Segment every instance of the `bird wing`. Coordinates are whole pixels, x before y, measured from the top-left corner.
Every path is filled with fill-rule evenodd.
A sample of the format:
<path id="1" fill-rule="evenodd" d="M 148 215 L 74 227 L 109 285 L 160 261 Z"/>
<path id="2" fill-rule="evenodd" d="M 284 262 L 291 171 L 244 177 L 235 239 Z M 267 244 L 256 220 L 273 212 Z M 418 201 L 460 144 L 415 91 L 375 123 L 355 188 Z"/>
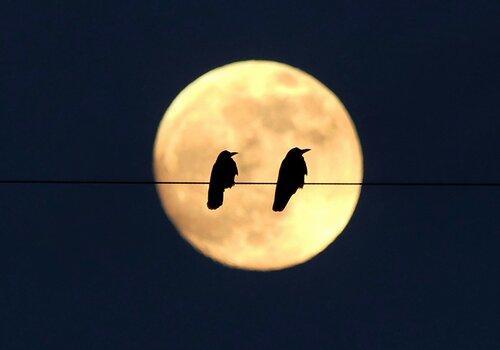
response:
<path id="1" fill-rule="evenodd" d="M 308 173 L 308 171 L 306 163 L 304 159 L 302 157 L 302 162 L 301 167 L 302 165 L 302 170 L 303 174 L 307 175 Z"/>
<path id="2" fill-rule="evenodd" d="M 290 163 L 285 160 L 282 164 L 280 168 L 277 182 L 275 192 L 273 207 L 273 211 L 282 211 L 286 206 L 288 202 L 292 195 L 296 192 L 298 187 L 295 183 L 293 174 L 290 173 Z"/>
<path id="3" fill-rule="evenodd" d="M 231 160 L 231 173 L 234 175 L 239 175 L 238 173 L 238 169 L 236 163 L 232 158 Z"/>
<path id="4" fill-rule="evenodd" d="M 210 209 L 216 209 L 222 205 L 223 201 L 223 193 L 224 189 L 221 185 L 221 169 L 220 162 L 216 161 L 212 169 L 209 186 L 208 193 L 207 207 Z"/>

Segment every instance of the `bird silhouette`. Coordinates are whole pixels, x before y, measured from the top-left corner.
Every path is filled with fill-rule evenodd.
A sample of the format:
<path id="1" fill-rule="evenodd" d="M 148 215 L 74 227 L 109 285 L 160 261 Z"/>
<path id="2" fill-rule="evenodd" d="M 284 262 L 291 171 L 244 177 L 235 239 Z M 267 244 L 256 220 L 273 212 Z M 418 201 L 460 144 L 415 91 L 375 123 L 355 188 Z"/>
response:
<path id="1" fill-rule="evenodd" d="M 226 188 L 231 188 L 235 183 L 234 179 L 237 174 L 238 176 L 238 170 L 235 161 L 231 158 L 238 152 L 230 152 L 224 149 L 218 156 L 216 161 L 213 166 L 211 174 L 208 195 L 207 207 L 212 210 L 219 208 L 223 203 L 223 193 Z"/>
<path id="2" fill-rule="evenodd" d="M 287 154 L 281 164 L 277 181 L 273 206 L 273 211 L 283 211 L 292 195 L 295 194 L 298 188 L 302 188 L 304 184 L 304 177 L 308 174 L 306 163 L 302 155 L 311 149 L 300 149 L 294 146 Z"/>

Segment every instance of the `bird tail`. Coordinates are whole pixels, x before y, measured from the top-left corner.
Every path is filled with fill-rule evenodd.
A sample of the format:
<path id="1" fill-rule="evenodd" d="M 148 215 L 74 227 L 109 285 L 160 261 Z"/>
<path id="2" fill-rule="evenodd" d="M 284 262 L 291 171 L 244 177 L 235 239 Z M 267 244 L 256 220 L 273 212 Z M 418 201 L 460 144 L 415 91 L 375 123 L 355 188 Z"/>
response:
<path id="1" fill-rule="evenodd" d="M 272 208 L 272 210 L 276 212 L 280 212 L 283 211 L 287 204 L 290 198 L 291 197 L 281 197 L 275 196 L 274 202 Z"/>
<path id="2" fill-rule="evenodd" d="M 223 194 L 224 190 L 222 189 L 217 188 L 214 186 L 209 186 L 208 195 L 207 207 L 212 210 L 214 210 L 218 208 L 222 205 L 223 201 Z"/>

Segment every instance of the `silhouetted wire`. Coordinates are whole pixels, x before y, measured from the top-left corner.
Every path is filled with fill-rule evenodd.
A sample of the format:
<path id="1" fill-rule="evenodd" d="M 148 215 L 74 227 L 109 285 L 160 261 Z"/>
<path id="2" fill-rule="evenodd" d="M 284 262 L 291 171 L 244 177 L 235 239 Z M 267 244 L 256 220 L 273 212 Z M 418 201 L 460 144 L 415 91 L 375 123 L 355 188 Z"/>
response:
<path id="1" fill-rule="evenodd" d="M 0 184 L 9 185 L 39 184 L 44 185 L 126 185 L 209 185 L 208 181 L 150 181 L 116 180 L 0 180 Z M 310 186 L 490 186 L 488 187 L 500 186 L 500 182 L 306 182 L 305 185 Z M 234 183 L 237 185 L 276 185 L 276 182 L 260 182 L 242 181 Z"/>

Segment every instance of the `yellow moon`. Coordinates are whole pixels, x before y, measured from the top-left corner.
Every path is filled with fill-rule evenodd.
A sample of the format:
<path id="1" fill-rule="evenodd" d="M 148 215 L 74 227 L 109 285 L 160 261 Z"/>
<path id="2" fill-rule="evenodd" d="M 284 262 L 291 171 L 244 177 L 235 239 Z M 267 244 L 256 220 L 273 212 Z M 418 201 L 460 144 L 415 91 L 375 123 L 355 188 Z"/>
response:
<path id="1" fill-rule="evenodd" d="M 223 206 L 214 211 L 206 207 L 208 185 L 156 185 L 163 206 L 168 216 L 183 237 L 200 252 L 221 263 L 232 267 L 253 270 L 278 270 L 305 262 L 324 250 L 343 230 L 354 212 L 361 190 L 360 186 L 309 186 L 306 182 L 361 182 L 363 175 L 363 160 L 361 147 L 355 127 L 346 109 L 334 93 L 312 76 L 296 68 L 279 62 L 251 60 L 232 63 L 212 70 L 192 82 L 179 94 L 168 108 L 159 126 L 154 147 L 154 172 L 157 181 L 209 181 L 212 167 L 219 153 L 226 149 L 240 153 L 233 157 L 240 173 L 235 181 L 256 182 L 275 182 L 281 162 L 290 148 L 311 148 L 304 156 L 308 169 L 305 186 L 294 195 L 282 213 L 272 212 L 272 206 L 275 187 L 271 185 L 237 185 L 225 191 Z"/>

